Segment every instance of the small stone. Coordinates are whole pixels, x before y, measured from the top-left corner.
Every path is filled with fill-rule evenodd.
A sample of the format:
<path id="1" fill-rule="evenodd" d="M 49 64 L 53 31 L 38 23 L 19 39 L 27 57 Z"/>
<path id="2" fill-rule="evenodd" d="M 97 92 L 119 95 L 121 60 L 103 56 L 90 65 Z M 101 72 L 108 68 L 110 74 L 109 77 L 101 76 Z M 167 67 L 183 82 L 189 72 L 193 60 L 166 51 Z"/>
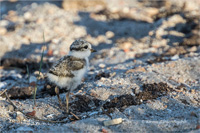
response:
<path id="1" fill-rule="evenodd" d="M 1 90 L 7 87 L 9 85 L 5 82 L 0 82 L 0 90 Z"/>
<path id="2" fill-rule="evenodd" d="M 177 65 L 176 64 L 175 62 L 171 62 L 167 64 L 166 63 L 166 67 L 173 68 Z"/>
<path id="3" fill-rule="evenodd" d="M 26 12 L 24 15 L 25 20 L 30 20 L 32 16 L 33 15 L 29 12 Z"/>
<path id="4" fill-rule="evenodd" d="M 154 31 L 151 31 L 148 33 L 150 37 L 151 36 L 154 34 Z"/>
<path id="5" fill-rule="evenodd" d="M 49 114 L 45 117 L 50 118 L 52 118 L 50 119 L 54 118 L 55 115 L 53 114 Z"/>
<path id="6" fill-rule="evenodd" d="M 119 48 L 124 49 L 130 49 L 133 45 L 131 42 L 127 41 L 128 42 L 121 43 L 119 46 Z"/>
<path id="7" fill-rule="evenodd" d="M 100 10 L 105 9 L 103 8 L 107 5 L 106 4 L 105 0 L 63 0 L 62 5 L 62 7 L 65 9 L 63 10 L 71 11 L 75 11 L 88 10 L 90 9 L 99 11 Z"/>
<path id="8" fill-rule="evenodd" d="M 148 7 L 150 8 L 146 8 L 145 11 L 146 11 L 148 16 L 152 17 L 158 14 L 159 13 L 159 9 L 158 8 L 154 8 Z"/>
<path id="9" fill-rule="evenodd" d="M 156 68 L 160 68 L 162 66 L 159 64 L 152 64 L 152 67 Z"/>
<path id="10" fill-rule="evenodd" d="M 110 87 L 110 89 L 115 90 L 118 88 L 112 87 Z"/>
<path id="11" fill-rule="evenodd" d="M 35 71 L 34 73 L 37 78 L 38 76 L 40 80 L 41 77 L 43 80 L 44 76 L 43 73 L 38 71 Z"/>
<path id="12" fill-rule="evenodd" d="M 171 57 L 171 60 L 174 61 L 179 59 L 179 55 L 173 55 L 175 56 Z"/>
<path id="13" fill-rule="evenodd" d="M 101 35 L 100 34 L 97 38 L 98 42 L 105 42 L 106 39 L 105 36 Z"/>
<path id="14" fill-rule="evenodd" d="M 42 18 L 38 18 L 36 21 L 37 24 L 42 24 L 44 21 L 44 19 Z"/>
<path id="15" fill-rule="evenodd" d="M 8 111 L 9 111 L 13 112 L 14 110 L 14 109 L 13 105 L 8 105 L 7 107 Z"/>
<path id="16" fill-rule="evenodd" d="M 3 28 L 8 26 L 9 25 L 9 21 L 7 20 L 1 20 L 0 23 L 0 27 L 4 27 Z"/>
<path id="17" fill-rule="evenodd" d="M 191 89 L 191 94 L 195 94 L 195 90 L 193 89 Z"/>
<path id="18" fill-rule="evenodd" d="M 0 27 L 0 35 L 5 35 L 7 33 L 7 29 L 4 27 Z"/>
<path id="19" fill-rule="evenodd" d="M 109 38 L 115 37 L 114 36 L 115 34 L 111 31 L 107 31 L 106 33 L 106 37 Z"/>
<path id="20" fill-rule="evenodd" d="M 107 126 L 114 125 L 122 123 L 122 118 L 117 118 L 115 119 L 114 119 L 106 121 L 103 122 L 104 126 Z"/>
<path id="21" fill-rule="evenodd" d="M 102 63 L 100 64 L 99 65 L 100 68 L 104 68 L 106 65 Z"/>
<path id="22" fill-rule="evenodd" d="M 15 12 L 17 11 L 11 10 L 9 12 L 8 10 L 8 15 L 11 16 L 16 16 L 17 13 Z"/>
<path id="23" fill-rule="evenodd" d="M 53 55 L 59 55 L 59 51 L 58 50 L 54 50 L 53 53 Z"/>
<path id="24" fill-rule="evenodd" d="M 130 73 L 139 72 L 146 72 L 146 69 L 143 67 L 138 67 L 134 69 L 130 69 L 126 71 L 126 73 Z"/>
<path id="25" fill-rule="evenodd" d="M 17 115 L 16 119 L 19 121 L 23 121 L 25 118 L 23 114 L 21 112 L 17 111 Z"/>
<path id="26" fill-rule="evenodd" d="M 108 131 L 107 130 L 103 128 L 101 131 L 103 133 L 108 133 Z"/>
<path id="27" fill-rule="evenodd" d="M 100 81 L 104 81 L 103 82 L 107 80 L 107 78 L 102 77 L 101 76 Z"/>
<path id="28" fill-rule="evenodd" d="M 185 81 L 183 77 L 179 77 L 181 78 L 178 78 L 178 82 L 180 83 L 184 83 L 184 81 Z"/>
<path id="29" fill-rule="evenodd" d="M 194 52 L 197 51 L 197 47 L 195 46 L 191 47 L 189 50 L 190 52 Z"/>
<path id="30" fill-rule="evenodd" d="M 200 125 L 199 123 L 196 127 L 196 129 L 200 129 Z"/>
<path id="31" fill-rule="evenodd" d="M 47 53 L 47 56 L 52 56 L 53 54 L 53 50 L 51 49 L 49 49 Z"/>
<path id="32" fill-rule="evenodd" d="M 94 92 L 92 92 L 91 91 L 90 96 L 97 97 L 98 97 L 98 94 Z"/>
<path id="33" fill-rule="evenodd" d="M 169 102 L 168 98 L 164 97 L 162 97 L 161 100 L 162 102 L 167 103 Z"/>
<path id="34" fill-rule="evenodd" d="M 6 98 L 0 96 L 0 102 L 2 100 L 6 100 Z"/>
<path id="35" fill-rule="evenodd" d="M 165 39 L 161 39 L 163 40 L 156 40 L 152 42 L 151 46 L 155 48 L 163 47 L 167 45 L 167 40 Z"/>
<path id="36" fill-rule="evenodd" d="M 134 89 L 134 93 L 137 94 L 139 94 L 140 90 L 138 87 Z"/>
<path id="37" fill-rule="evenodd" d="M 196 100 L 192 99 L 189 100 L 194 104 L 198 104 L 198 102 Z"/>

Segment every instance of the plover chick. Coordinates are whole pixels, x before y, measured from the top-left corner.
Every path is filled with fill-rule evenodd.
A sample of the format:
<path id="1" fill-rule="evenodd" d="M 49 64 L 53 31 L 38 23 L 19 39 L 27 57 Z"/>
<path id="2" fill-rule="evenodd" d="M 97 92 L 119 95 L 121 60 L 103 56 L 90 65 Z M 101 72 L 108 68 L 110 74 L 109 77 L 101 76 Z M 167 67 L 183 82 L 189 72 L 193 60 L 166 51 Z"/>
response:
<path id="1" fill-rule="evenodd" d="M 55 84 L 56 84 L 55 91 L 59 101 L 59 105 L 62 106 L 62 104 L 61 100 L 59 96 L 59 89 L 58 87 L 67 89 L 68 91 L 66 95 L 66 112 L 69 113 L 69 105 L 68 107 L 69 101 L 69 96 L 70 92 L 77 88 L 77 87 L 81 82 L 82 79 L 87 71 L 89 66 L 89 62 L 88 58 L 91 54 L 92 52 L 96 52 L 93 48 L 92 50 L 91 44 L 84 40 L 80 39 L 78 39 L 71 44 L 69 54 L 60 59 L 57 63 L 54 64 L 52 68 L 51 67 L 49 71 L 47 74 L 49 81 Z"/>

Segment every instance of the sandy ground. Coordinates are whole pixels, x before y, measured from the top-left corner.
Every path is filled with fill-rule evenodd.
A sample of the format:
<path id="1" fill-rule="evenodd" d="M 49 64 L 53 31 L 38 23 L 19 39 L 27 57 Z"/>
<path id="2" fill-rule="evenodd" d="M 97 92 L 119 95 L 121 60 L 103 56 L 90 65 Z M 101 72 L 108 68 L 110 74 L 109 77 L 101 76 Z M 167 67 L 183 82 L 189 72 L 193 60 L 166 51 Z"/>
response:
<path id="1" fill-rule="evenodd" d="M 200 34 L 200 4 L 198 0 L 188 1 L 184 0 L 174 1 L 166 1 L 155 2 L 128 0 L 119 0 L 110 2 L 89 0 L 84 2 L 79 0 L 71 1 L 66 0 L 64 3 L 44 3 L 27 2 L 23 4 L 18 3 L 16 10 L 8 10 L 7 14 L 1 14 L 0 27 L 1 64 L 0 69 L 0 95 L 0 132 L 95 132 L 199 132 L 200 114 Z M 90 70 L 83 80 L 82 84 L 70 95 L 70 109 L 79 119 L 75 118 L 72 114 L 67 115 L 64 110 L 60 108 L 54 90 L 55 85 L 49 83 L 46 78 L 46 74 L 48 70 L 55 61 L 69 52 L 69 47 L 73 41 L 78 38 L 82 38 L 90 42 L 98 52 L 94 53 L 90 58 Z M 112 119 L 105 112 L 113 118 L 122 118 L 123 122 L 121 124 L 109 126 L 104 126 L 103 121 Z M 34 94 L 34 85 L 29 82 L 37 80 L 37 92 L 36 107 L 34 107 L 33 92 Z M 38 77 L 42 48 L 44 48 L 44 61 L 41 75 Z M 20 113 L 8 100 L 2 92 L 6 89 L 10 99 L 24 114 Z M 55 121 L 65 121 L 62 123 L 57 123 L 45 122 L 28 117 L 28 115 L 34 117 L 44 120 Z M 66 90 L 62 89 L 60 95 L 64 104 L 65 101 L 65 94 Z M 1 2 L 2 9 L 5 9 L 5 3 Z M 106 111 L 104 112 L 101 107 Z"/>

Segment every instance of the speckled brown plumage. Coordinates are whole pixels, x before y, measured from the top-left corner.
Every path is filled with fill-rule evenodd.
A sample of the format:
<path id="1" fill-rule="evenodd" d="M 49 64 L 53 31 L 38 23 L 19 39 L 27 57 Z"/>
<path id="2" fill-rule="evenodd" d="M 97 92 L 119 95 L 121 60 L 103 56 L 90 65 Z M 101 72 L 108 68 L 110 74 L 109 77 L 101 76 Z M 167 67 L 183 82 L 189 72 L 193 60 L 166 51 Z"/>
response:
<path id="1" fill-rule="evenodd" d="M 49 70 L 49 73 L 53 74 L 60 77 L 74 77 L 73 73 L 71 72 L 75 70 L 79 70 L 81 69 L 85 66 L 86 62 L 86 61 L 87 60 L 78 58 L 71 56 L 65 56 L 59 60 L 58 63 Z"/>

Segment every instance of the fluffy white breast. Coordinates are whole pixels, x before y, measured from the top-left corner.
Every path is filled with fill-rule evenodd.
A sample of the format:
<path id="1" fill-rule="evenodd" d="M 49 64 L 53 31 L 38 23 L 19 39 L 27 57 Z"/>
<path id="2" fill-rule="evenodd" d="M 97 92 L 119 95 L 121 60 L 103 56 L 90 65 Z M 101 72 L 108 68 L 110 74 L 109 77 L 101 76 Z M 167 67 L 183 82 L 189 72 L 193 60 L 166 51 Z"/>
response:
<path id="1" fill-rule="evenodd" d="M 73 71 L 71 72 L 75 75 L 74 76 L 73 78 L 67 77 L 60 77 L 50 73 L 47 73 L 47 76 L 49 80 L 58 86 L 62 88 L 66 88 L 72 90 L 76 89 L 78 85 L 80 85 L 82 79 L 86 73 L 89 67 L 89 63 L 88 58 L 84 58 L 86 59 L 86 67 L 85 65 L 82 69 Z"/>
<path id="2" fill-rule="evenodd" d="M 47 76 L 50 81 L 51 82 L 62 88 L 66 88 L 65 87 L 69 88 L 71 85 L 71 78 L 67 77 L 60 77 L 50 73 L 47 73 Z"/>

